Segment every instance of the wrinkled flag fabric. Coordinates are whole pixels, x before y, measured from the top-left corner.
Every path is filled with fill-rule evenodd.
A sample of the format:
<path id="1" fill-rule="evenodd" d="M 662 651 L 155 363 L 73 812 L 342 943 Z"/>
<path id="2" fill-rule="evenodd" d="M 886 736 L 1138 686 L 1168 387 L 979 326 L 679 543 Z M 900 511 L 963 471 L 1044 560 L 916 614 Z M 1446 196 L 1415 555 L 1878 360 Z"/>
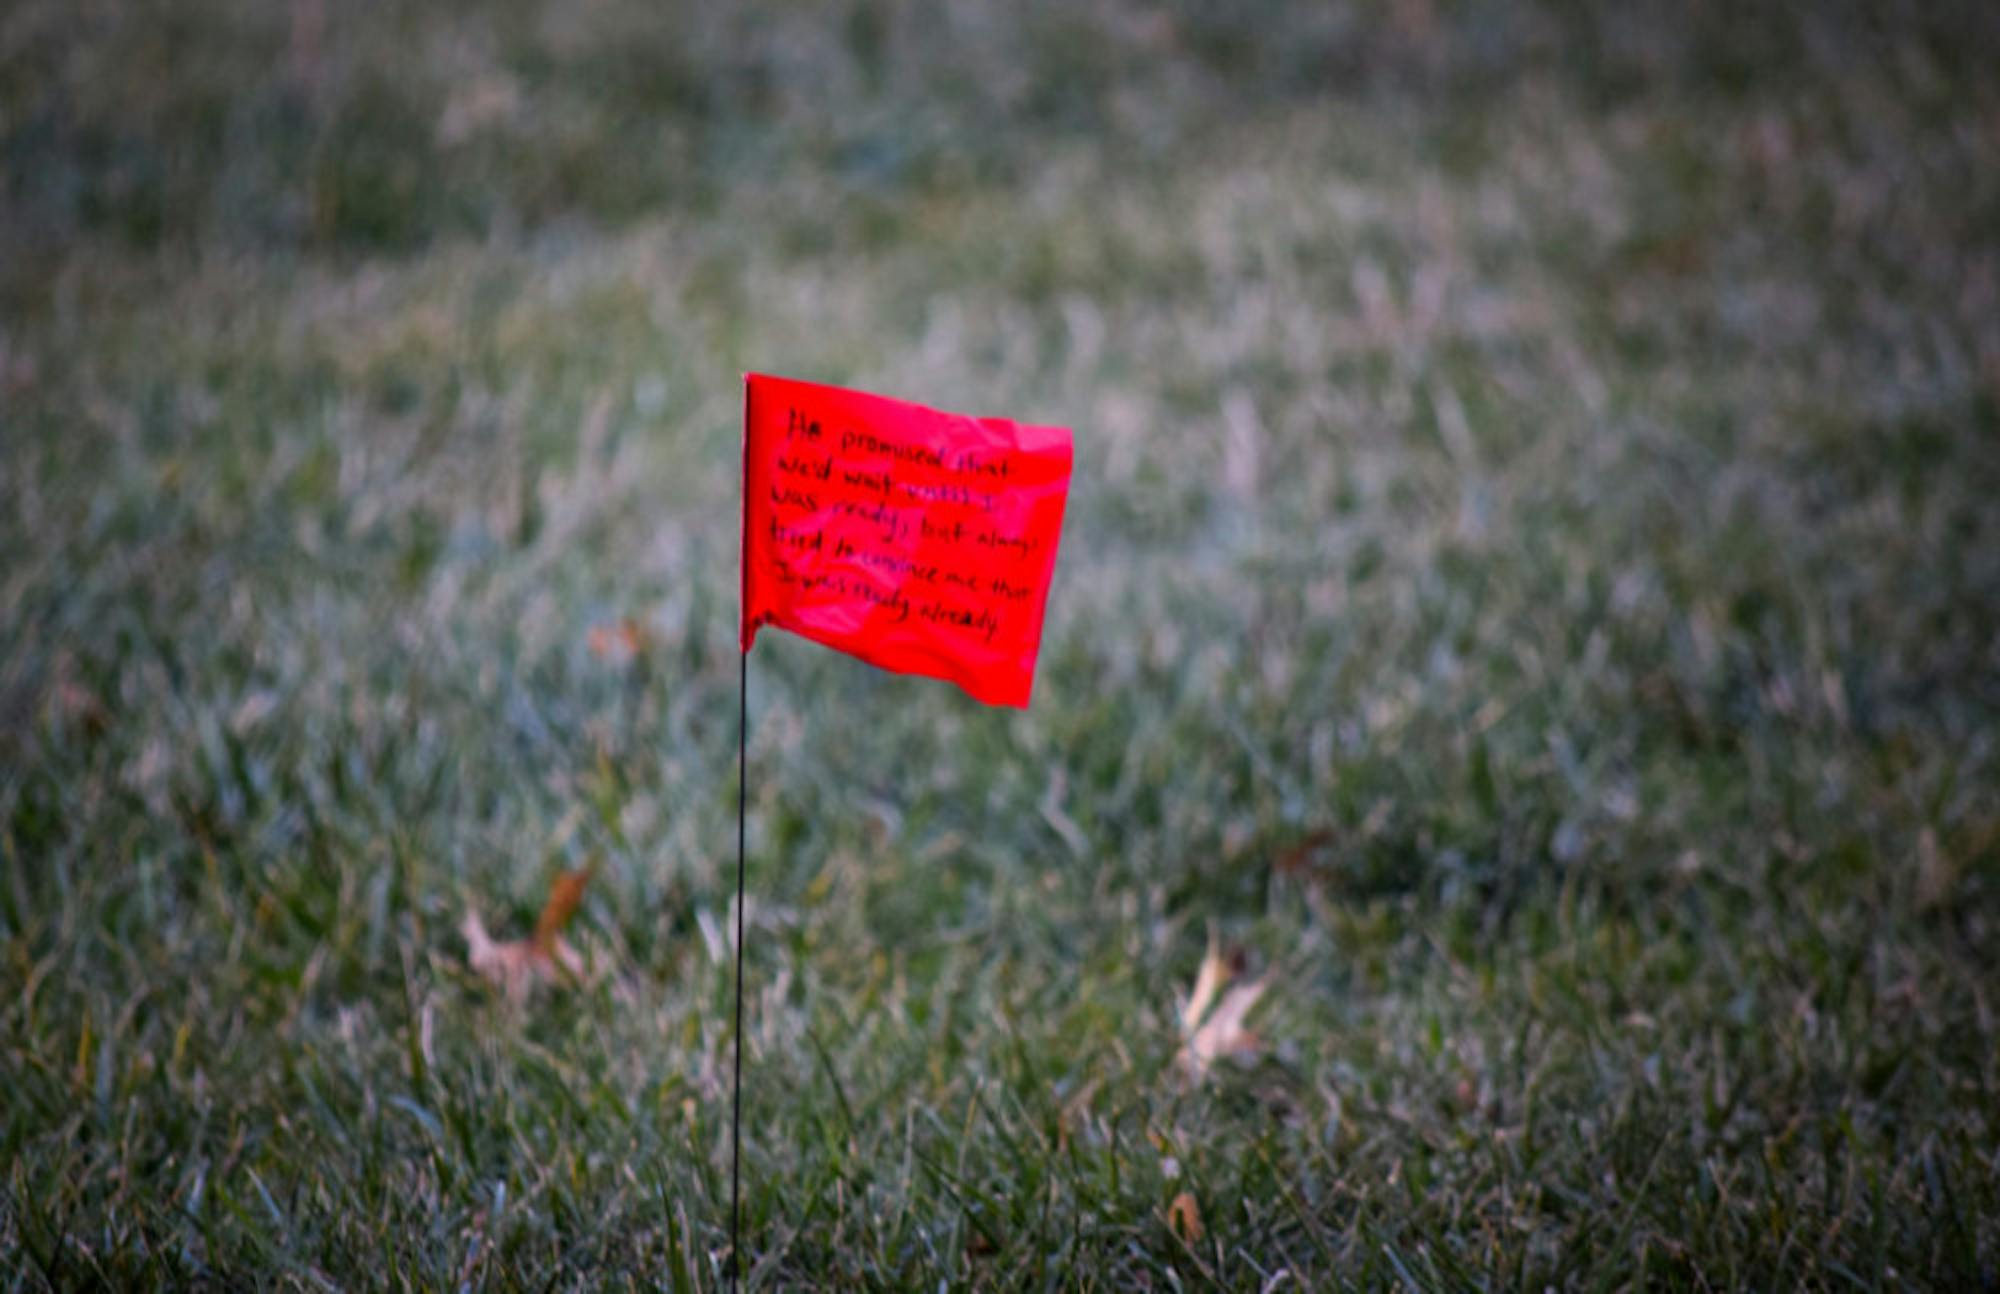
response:
<path id="1" fill-rule="evenodd" d="M 1068 429 L 951 413 L 854 390 L 750 373 L 745 380 L 741 649 L 748 653 L 760 627 L 774 625 L 886 669 L 949 680 L 983 703 L 1027 707 L 1072 467 L 1072 438 Z"/>

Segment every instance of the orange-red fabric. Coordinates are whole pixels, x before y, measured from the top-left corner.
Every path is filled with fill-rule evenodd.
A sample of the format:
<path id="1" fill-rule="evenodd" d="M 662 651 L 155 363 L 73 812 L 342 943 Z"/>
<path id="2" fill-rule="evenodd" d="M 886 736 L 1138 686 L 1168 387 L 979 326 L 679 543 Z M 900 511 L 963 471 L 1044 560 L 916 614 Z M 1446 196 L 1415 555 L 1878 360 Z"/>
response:
<path id="1" fill-rule="evenodd" d="M 773 624 L 886 669 L 947 679 L 984 703 L 1027 707 L 1072 465 L 1069 430 L 961 415 L 842 388 L 749 373 L 745 395 L 741 648 L 748 652 L 760 627 Z"/>

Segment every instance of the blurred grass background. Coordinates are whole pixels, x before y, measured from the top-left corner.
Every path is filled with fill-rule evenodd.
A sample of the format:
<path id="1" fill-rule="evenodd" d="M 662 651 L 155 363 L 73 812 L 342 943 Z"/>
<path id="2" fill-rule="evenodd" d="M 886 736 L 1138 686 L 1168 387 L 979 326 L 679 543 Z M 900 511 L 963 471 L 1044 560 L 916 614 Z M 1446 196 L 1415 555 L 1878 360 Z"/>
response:
<path id="1" fill-rule="evenodd" d="M 751 367 L 1076 427 L 1079 465 L 1033 711 L 1009 714 L 774 636 L 754 659 L 746 1206 L 756 1283 L 767 1287 L 1974 1287 L 2000 1280 L 2000 1041 L 1991 971 L 2000 893 L 2000 21 L 1986 4 L 1028 4 L 271 3 L 15 0 L 0 17 L 0 1266 L 7 1287 L 712 1287 L 726 1241 L 738 373 Z M 461 913 L 522 933 L 559 867 L 599 866 L 574 937 L 611 969 L 515 1010 L 464 970 Z M 1210 931 L 1276 989 L 1254 1020 L 1265 1054 L 1190 1083 L 1176 1017 Z M 591 630 L 632 618 L 632 658 L 592 651 Z M 1202 1234 L 1167 1221 L 1187 1191 Z"/>

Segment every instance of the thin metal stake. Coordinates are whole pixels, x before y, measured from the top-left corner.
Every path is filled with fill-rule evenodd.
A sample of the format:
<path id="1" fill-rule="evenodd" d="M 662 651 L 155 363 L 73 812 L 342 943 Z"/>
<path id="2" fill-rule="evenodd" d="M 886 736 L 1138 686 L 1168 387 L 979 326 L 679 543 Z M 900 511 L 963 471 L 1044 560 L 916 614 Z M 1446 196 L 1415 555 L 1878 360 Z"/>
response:
<path id="1" fill-rule="evenodd" d="M 739 807 L 736 912 L 734 1066 L 732 1129 L 730 1281 L 733 1290 L 740 1279 L 740 1186 L 743 1033 L 743 993 L 747 771 L 747 651 L 741 651 L 739 684 Z"/>

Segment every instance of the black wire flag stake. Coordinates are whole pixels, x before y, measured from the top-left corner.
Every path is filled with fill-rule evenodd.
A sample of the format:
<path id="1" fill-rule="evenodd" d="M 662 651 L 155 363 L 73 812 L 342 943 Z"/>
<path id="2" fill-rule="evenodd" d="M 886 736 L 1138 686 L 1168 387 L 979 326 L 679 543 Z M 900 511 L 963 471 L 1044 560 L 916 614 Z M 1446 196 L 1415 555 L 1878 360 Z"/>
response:
<path id="1" fill-rule="evenodd" d="M 738 838 L 736 889 L 729 1280 L 741 1282 L 741 1154 L 747 826 L 748 659 L 758 629 L 774 625 L 892 671 L 946 679 L 982 703 L 1027 708 L 1072 467 L 1072 437 L 1068 429 L 950 413 L 849 389 L 747 373 L 744 411 L 740 632 Z"/>
<path id="2" fill-rule="evenodd" d="M 734 1005 L 731 1164 L 731 1224 L 729 1255 L 729 1270 L 732 1286 L 737 1280 L 740 1237 L 740 1198 L 743 990 L 747 769 L 747 691 L 748 653 L 739 654 L 739 756 L 738 841 L 736 882 Z"/>

